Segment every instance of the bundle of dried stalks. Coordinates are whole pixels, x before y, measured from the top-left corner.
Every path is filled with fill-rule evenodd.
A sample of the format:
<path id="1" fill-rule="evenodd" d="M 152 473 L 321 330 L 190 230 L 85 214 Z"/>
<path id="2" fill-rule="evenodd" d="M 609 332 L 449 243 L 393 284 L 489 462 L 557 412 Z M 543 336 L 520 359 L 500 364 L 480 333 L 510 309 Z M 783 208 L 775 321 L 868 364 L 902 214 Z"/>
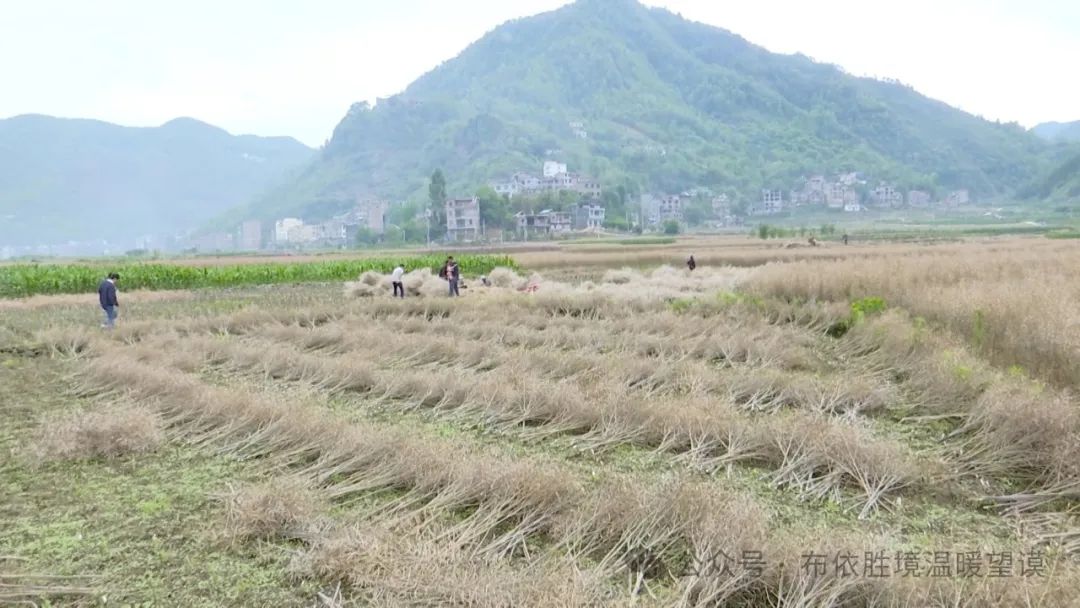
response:
<path id="1" fill-rule="evenodd" d="M 38 464 L 60 460 L 76 460 L 98 458 L 108 459 L 155 451 L 164 439 L 161 421 L 155 414 L 145 408 L 123 405 L 116 405 L 101 410 L 67 413 L 43 419 L 26 451 L 26 456 L 33 463 Z"/>
<path id="2" fill-rule="evenodd" d="M 292 571 L 300 576 L 343 582 L 357 600 L 383 606 L 472 606 L 478 608 L 508 608 L 512 606 L 630 606 L 631 598 L 617 598 L 601 578 L 566 559 L 553 556 L 542 556 L 517 565 L 506 560 L 481 555 L 464 548 L 438 541 L 439 531 L 406 534 L 377 527 L 346 528 L 327 535 L 307 552 L 297 557 L 292 564 Z"/>
<path id="3" fill-rule="evenodd" d="M 240 487 L 231 487 L 217 498 L 225 504 L 224 534 L 228 537 L 235 540 L 266 539 L 309 539 L 316 531 L 317 517 L 323 509 L 318 496 L 307 481 L 294 477 L 280 477 L 266 482 Z"/>

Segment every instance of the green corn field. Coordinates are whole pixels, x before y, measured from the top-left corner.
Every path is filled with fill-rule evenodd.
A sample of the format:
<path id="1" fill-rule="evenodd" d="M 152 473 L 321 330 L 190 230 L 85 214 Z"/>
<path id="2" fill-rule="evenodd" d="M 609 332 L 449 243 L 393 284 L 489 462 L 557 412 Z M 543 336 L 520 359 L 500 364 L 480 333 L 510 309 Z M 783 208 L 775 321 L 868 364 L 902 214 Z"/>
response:
<path id="1" fill-rule="evenodd" d="M 367 270 L 387 274 L 399 263 L 404 263 L 407 271 L 428 267 L 435 273 L 446 259 L 435 254 L 400 258 L 374 258 L 351 260 L 289 263 L 258 263 L 209 266 L 205 267 L 155 263 L 87 264 L 20 264 L 0 266 L 0 298 L 25 297 L 33 295 L 94 292 L 102 279 L 110 272 L 119 272 L 123 290 L 145 289 L 154 290 L 187 289 L 285 283 L 350 281 Z M 517 268 L 511 257 L 498 255 L 461 255 L 456 258 L 463 274 L 473 275 L 486 273 L 499 266 Z"/>

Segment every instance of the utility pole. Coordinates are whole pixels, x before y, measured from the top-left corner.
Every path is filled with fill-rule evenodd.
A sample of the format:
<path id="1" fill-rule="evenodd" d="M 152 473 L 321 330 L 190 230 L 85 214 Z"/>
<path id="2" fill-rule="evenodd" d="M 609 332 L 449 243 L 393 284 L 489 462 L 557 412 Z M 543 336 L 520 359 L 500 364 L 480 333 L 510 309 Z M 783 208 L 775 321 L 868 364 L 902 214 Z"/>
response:
<path id="1" fill-rule="evenodd" d="M 432 210 L 430 206 L 426 211 L 427 238 L 427 247 L 430 251 L 431 247 L 431 236 L 430 232 L 431 224 Z"/>

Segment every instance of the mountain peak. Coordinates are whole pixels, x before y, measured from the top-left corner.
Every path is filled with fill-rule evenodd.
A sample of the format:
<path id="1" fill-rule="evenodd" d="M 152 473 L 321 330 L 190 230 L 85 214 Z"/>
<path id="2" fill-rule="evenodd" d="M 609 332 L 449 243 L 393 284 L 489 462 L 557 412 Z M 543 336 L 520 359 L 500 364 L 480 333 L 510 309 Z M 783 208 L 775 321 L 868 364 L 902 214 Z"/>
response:
<path id="1" fill-rule="evenodd" d="M 351 112 L 339 123 L 323 154 L 298 181 L 267 198 L 277 212 L 303 215 L 305 202 L 317 198 L 343 207 L 351 203 L 341 192 L 364 192 L 389 198 L 426 197 L 419 183 L 437 166 L 447 173 L 450 188 L 464 194 L 520 171 L 533 171 L 552 156 L 608 186 L 625 185 L 629 191 L 680 192 L 697 186 L 732 192 L 752 203 L 763 189 L 789 189 L 800 176 L 861 172 L 901 190 L 967 189 L 984 197 L 1008 192 L 1047 166 L 1049 145 L 1015 127 L 988 122 L 893 83 L 855 77 L 802 56 L 774 54 L 720 28 L 690 21 L 666 10 L 649 8 L 635 0 L 579 0 L 555 11 L 508 22 L 408 86 L 394 103 L 380 103 L 367 112 Z"/>
<path id="2" fill-rule="evenodd" d="M 572 5 L 578 7 L 594 9 L 610 9 L 615 10 L 631 8 L 639 8 L 643 6 L 638 0 L 577 0 Z"/>
<path id="3" fill-rule="evenodd" d="M 189 132 L 194 131 L 211 132 L 229 135 L 226 131 L 221 128 L 191 117 L 177 117 L 162 124 L 159 128 L 165 131 L 185 131 Z"/>

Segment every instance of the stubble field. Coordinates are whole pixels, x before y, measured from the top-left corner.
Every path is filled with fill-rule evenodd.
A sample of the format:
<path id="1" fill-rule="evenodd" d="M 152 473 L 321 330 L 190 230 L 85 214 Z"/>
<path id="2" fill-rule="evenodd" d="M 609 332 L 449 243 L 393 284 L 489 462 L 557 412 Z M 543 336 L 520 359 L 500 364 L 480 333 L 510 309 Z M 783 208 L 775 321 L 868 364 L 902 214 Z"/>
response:
<path id="1" fill-rule="evenodd" d="M 723 241 L 632 248 L 596 245 L 573 251 L 523 253 L 514 257 L 525 271 L 494 271 L 490 288 L 471 280 L 458 300 L 443 296 L 444 283 L 421 272 L 407 279 L 410 298 L 393 300 L 382 276 L 370 274 L 352 283 L 127 294 L 117 330 L 99 332 L 93 298 L 41 297 L 0 304 L 0 601 L 82 605 L 243 606 L 1076 606 L 1080 601 L 1080 531 L 1073 512 L 1080 496 L 1080 415 L 1075 391 L 1080 378 L 1080 247 L 1068 241 L 1012 239 L 974 242 L 785 248 Z M 692 274 L 679 264 L 691 248 L 701 266 Z"/>

